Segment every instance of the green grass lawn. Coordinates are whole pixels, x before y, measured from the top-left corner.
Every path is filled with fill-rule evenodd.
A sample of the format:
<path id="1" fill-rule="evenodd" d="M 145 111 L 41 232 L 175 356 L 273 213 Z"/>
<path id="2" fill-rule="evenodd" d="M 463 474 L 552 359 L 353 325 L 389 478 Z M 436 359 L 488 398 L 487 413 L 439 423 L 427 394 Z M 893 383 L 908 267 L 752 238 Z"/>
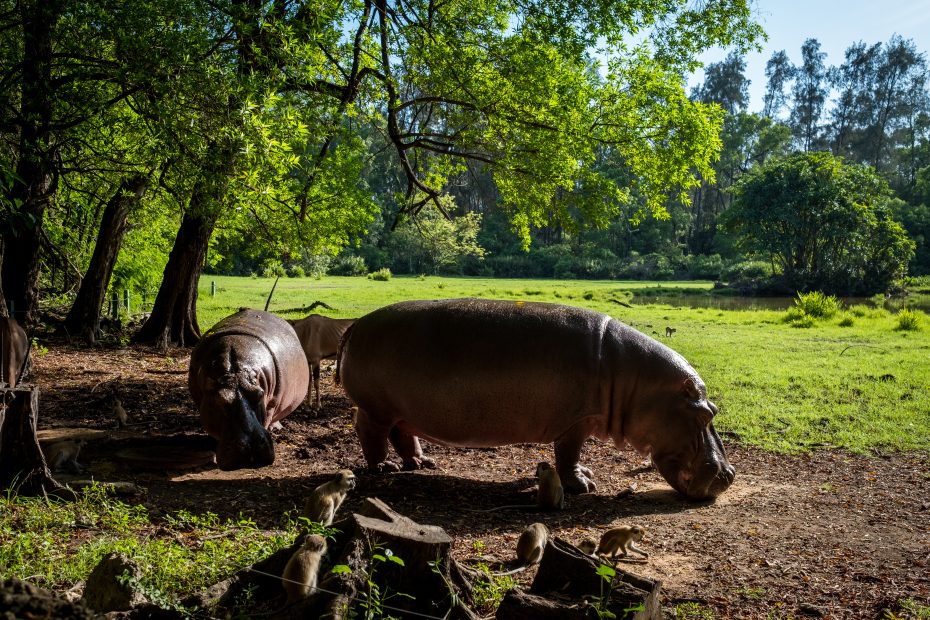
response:
<path id="1" fill-rule="evenodd" d="M 815 323 L 812 327 L 798 328 L 781 321 L 785 313 L 767 310 L 737 310 L 695 309 L 661 305 L 627 305 L 636 289 L 648 289 L 654 294 L 657 282 L 526 280 L 436 277 L 395 277 L 386 282 L 357 277 L 280 279 L 269 309 L 290 319 L 306 315 L 302 309 L 318 300 L 334 308 L 314 310 L 331 317 L 354 317 L 399 300 L 464 297 L 468 296 L 558 302 L 602 311 L 672 346 L 691 362 L 708 385 L 710 396 L 722 409 L 716 425 L 740 442 L 780 452 L 796 452 L 822 447 L 845 448 L 855 452 L 930 449 L 930 317 L 921 315 L 922 330 L 898 331 L 896 316 L 880 310 L 844 315 L 853 325 L 840 326 L 841 316 Z M 204 276 L 201 281 L 198 314 L 203 330 L 242 306 L 263 308 L 274 279 Z M 662 282 L 662 289 L 706 293 L 712 287 L 710 282 Z M 678 330 L 671 339 L 664 338 L 666 325 Z M 216 282 L 217 294 L 211 297 L 211 280 Z"/>

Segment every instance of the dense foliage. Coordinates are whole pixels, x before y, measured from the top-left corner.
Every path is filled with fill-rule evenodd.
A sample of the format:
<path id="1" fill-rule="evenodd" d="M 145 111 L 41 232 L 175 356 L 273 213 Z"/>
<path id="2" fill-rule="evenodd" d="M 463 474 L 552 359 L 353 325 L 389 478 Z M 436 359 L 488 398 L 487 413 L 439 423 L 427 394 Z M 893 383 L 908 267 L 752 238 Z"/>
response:
<path id="1" fill-rule="evenodd" d="M 888 204 L 890 192 L 886 182 L 869 167 L 859 165 L 849 166 L 828 153 L 798 153 L 757 167 L 741 178 L 735 187 L 735 202 L 725 215 L 725 223 L 740 235 L 747 250 L 767 256 L 777 268 L 788 290 L 817 290 L 848 295 L 868 294 L 887 289 L 892 282 L 901 278 L 913 253 L 914 245 L 899 224 L 893 220 Z"/>

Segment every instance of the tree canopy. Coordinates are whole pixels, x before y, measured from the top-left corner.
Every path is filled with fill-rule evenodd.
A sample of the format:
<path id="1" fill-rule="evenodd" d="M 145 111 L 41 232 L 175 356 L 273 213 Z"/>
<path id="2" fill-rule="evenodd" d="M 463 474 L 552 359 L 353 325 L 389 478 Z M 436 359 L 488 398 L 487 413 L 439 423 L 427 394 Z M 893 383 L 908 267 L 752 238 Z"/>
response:
<path id="1" fill-rule="evenodd" d="M 887 183 L 867 166 L 849 165 L 828 153 L 798 153 L 771 161 L 750 171 L 735 185 L 735 202 L 725 215 L 726 224 L 739 233 L 749 249 L 766 255 L 780 267 L 783 280 L 791 290 L 816 290 L 845 294 L 871 294 L 886 289 L 890 282 L 902 276 L 914 251 L 914 244 L 892 217 L 888 203 L 891 193 Z"/>

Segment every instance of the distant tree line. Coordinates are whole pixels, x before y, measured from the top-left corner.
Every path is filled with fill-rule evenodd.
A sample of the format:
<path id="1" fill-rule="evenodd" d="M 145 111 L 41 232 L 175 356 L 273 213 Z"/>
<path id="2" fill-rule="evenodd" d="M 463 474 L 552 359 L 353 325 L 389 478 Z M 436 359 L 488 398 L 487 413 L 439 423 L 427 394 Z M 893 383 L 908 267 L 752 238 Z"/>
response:
<path id="1" fill-rule="evenodd" d="M 764 104 L 761 112 L 748 112 L 748 85 L 744 61 L 738 52 L 706 68 L 704 82 L 690 93 L 693 101 L 718 105 L 725 113 L 720 134 L 720 156 L 685 199 L 669 193 L 662 212 L 646 210 L 637 195 L 638 185 L 623 156 L 607 145 L 598 145 L 592 167 L 600 173 L 600 182 L 615 183 L 632 197 L 606 221 L 592 222 L 581 216 L 555 225 L 531 225 L 529 250 L 515 231 L 487 165 L 471 161 L 450 177 L 444 189 L 454 200 L 453 216 L 469 216 L 467 226 L 478 226 L 475 245 L 456 245 L 453 229 L 436 230 L 434 214 L 404 218 L 395 199 L 404 184 L 391 163 L 392 153 L 372 142 L 376 153 L 364 173 L 381 212 L 364 237 L 327 262 L 329 273 L 351 274 L 388 267 L 396 273 L 442 273 L 507 277 L 613 278 L 651 279 L 704 278 L 739 283 L 756 292 L 790 293 L 815 288 L 841 294 L 870 294 L 893 287 L 905 274 L 930 275 L 930 98 L 926 57 L 910 40 L 894 37 L 886 43 L 850 45 L 840 65 L 829 67 L 816 39 L 805 41 L 798 66 L 791 63 L 785 50 L 775 53 L 767 63 Z M 780 176 L 789 170 L 820 170 L 820 181 L 794 185 L 795 195 L 770 193 L 774 180 L 764 181 L 765 174 Z M 281 259 L 261 252 L 246 261 L 217 260 L 212 268 L 228 273 L 262 273 Z M 583 216 L 590 187 L 583 180 L 562 191 L 552 209 L 564 209 Z M 445 243 L 451 249 L 446 261 L 433 261 L 422 246 Z M 789 237 L 809 239 L 807 250 L 777 245 Z M 757 235 L 767 226 L 784 231 L 781 240 Z"/>

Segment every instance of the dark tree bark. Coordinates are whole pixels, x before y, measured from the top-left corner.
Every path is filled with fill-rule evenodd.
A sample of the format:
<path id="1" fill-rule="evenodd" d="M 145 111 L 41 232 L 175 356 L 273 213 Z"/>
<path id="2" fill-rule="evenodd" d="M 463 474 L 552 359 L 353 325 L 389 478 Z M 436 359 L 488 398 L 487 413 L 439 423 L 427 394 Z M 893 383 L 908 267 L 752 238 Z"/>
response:
<path id="1" fill-rule="evenodd" d="M 180 346 L 192 346 L 198 342 L 201 335 L 196 313 L 197 289 L 209 242 L 215 223 L 213 215 L 199 215 L 191 211 L 185 214 L 164 272 L 164 276 L 149 317 L 133 338 L 133 342 L 159 345 L 165 347 L 170 343 Z"/>
<path id="2" fill-rule="evenodd" d="M 61 491 L 61 485 L 54 480 L 47 466 L 39 445 L 37 433 L 38 401 L 39 387 L 24 384 L 18 387 L 0 389 L 0 397 L 7 406 L 0 409 L 0 490 L 11 490 L 24 495 L 34 495 Z"/>
<path id="3" fill-rule="evenodd" d="M 7 299 L 13 300 L 16 319 L 28 324 L 37 320 L 40 264 L 39 256 L 42 220 L 55 186 L 54 162 L 56 149 L 53 143 L 51 125 L 53 113 L 52 60 L 52 46 L 53 34 L 60 10 L 59 2 L 51 0 L 27 0 L 19 3 L 23 33 L 22 87 L 20 114 L 21 121 L 16 172 L 17 177 L 9 192 L 10 203 L 21 205 L 3 231 L 4 241 L 4 259 L 2 267 L 2 280 L 5 284 Z"/>
<path id="4" fill-rule="evenodd" d="M 93 255 L 75 300 L 65 321 L 65 326 L 69 333 L 78 335 L 89 344 L 94 344 L 100 325 L 100 315 L 113 271 L 127 227 L 129 213 L 140 201 L 149 181 L 143 174 L 137 174 L 123 180 L 116 192 L 109 201 L 103 213 Z"/>

